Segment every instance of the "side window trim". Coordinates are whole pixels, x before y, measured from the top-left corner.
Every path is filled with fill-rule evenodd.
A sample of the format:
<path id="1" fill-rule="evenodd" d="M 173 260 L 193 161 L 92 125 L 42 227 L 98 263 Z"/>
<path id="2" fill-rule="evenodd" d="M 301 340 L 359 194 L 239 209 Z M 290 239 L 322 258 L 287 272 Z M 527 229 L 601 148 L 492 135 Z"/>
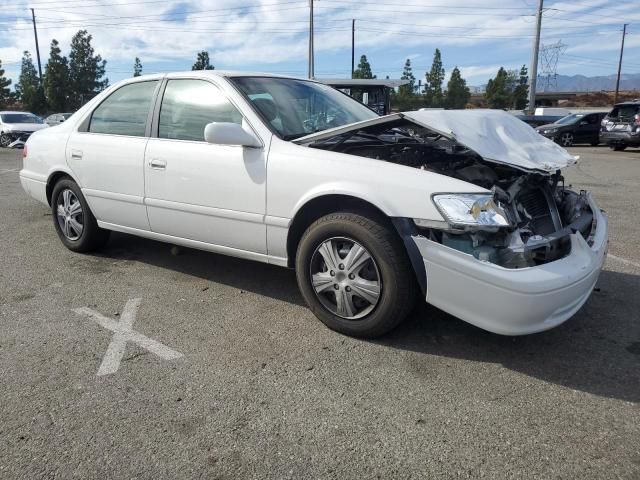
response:
<path id="1" fill-rule="evenodd" d="M 157 102 L 158 94 L 160 90 L 160 86 L 166 82 L 166 79 L 161 79 L 146 80 L 139 82 L 131 82 L 121 86 L 113 91 L 98 104 L 93 107 L 89 114 L 87 114 L 78 127 L 76 131 L 83 133 L 87 133 L 100 135 L 104 134 L 89 131 L 91 120 L 96 110 L 106 101 L 121 89 L 133 84 L 149 82 L 157 82 L 157 84 L 152 95 L 152 99 L 145 125 L 145 134 L 143 137 L 137 136 L 131 136 L 135 138 L 147 138 L 150 136 L 151 128 L 151 122 L 153 118 L 155 103 Z M 118 134 L 109 134 L 113 136 Z M 121 137 L 125 135 L 117 135 Z"/>
<path id="2" fill-rule="evenodd" d="M 159 118 L 162 102 L 166 88 L 169 79 L 163 78 L 158 87 L 154 101 L 153 106 L 150 113 L 151 117 L 149 123 L 149 129 L 148 136 L 151 138 L 158 138 L 159 130 Z"/>

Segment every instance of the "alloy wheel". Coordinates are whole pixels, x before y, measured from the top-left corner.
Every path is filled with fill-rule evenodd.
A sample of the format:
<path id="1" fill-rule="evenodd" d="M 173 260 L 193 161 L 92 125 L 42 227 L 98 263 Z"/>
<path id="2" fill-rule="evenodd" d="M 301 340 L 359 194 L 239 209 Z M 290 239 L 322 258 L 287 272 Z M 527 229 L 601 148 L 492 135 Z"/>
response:
<path id="1" fill-rule="evenodd" d="M 572 145 L 573 141 L 573 134 L 568 132 L 562 134 L 561 139 L 561 144 L 566 147 Z"/>
<path id="2" fill-rule="evenodd" d="M 311 259 L 311 273 L 312 286 L 317 297 L 325 308 L 335 315 L 348 320 L 356 320 L 370 314 L 379 302 L 382 291 L 382 279 L 375 260 L 368 250 L 352 239 L 341 237 L 335 237 L 324 241 L 316 249 Z"/>
<path id="3" fill-rule="evenodd" d="M 82 207 L 81 203 L 73 191 L 67 188 L 62 191 L 57 200 L 57 217 L 58 223 L 62 232 L 67 239 L 74 241 L 80 238 L 84 229 L 84 220 Z"/>
<path id="4" fill-rule="evenodd" d="M 6 148 L 7 147 L 8 147 L 11 142 L 10 136 L 3 134 L 1 135 L 0 136 L 0 147 Z"/>

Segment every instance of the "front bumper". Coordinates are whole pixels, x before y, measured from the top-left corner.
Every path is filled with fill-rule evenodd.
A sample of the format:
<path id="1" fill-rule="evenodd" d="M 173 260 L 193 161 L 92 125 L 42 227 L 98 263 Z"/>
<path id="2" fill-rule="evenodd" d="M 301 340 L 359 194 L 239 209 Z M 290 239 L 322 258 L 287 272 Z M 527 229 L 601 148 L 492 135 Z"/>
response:
<path id="1" fill-rule="evenodd" d="M 619 132 L 611 131 L 600 132 L 599 138 L 601 143 L 609 145 L 639 146 L 640 146 L 640 131 L 634 132 L 623 131 Z"/>
<path id="2" fill-rule="evenodd" d="M 539 130 L 536 131 L 542 136 L 551 140 L 555 141 L 556 138 L 559 134 L 559 132 L 547 133 L 543 133 L 543 131 Z"/>
<path id="3" fill-rule="evenodd" d="M 4 133 L 10 140 L 9 148 L 12 148 L 16 146 L 23 146 L 26 142 L 33 132 L 29 131 L 10 131 Z"/>
<path id="4" fill-rule="evenodd" d="M 423 258 L 427 280 L 427 302 L 461 319 L 486 330 L 503 335 L 521 335 L 543 331 L 559 325 L 574 315 L 588 299 L 595 285 L 606 257 L 608 242 L 608 219 L 590 199 L 596 227 L 591 247 L 580 233 L 571 234 L 571 253 L 564 258 L 539 266 L 517 269 L 509 269 L 487 262 L 480 261 L 469 255 L 419 236 L 412 237 Z"/>

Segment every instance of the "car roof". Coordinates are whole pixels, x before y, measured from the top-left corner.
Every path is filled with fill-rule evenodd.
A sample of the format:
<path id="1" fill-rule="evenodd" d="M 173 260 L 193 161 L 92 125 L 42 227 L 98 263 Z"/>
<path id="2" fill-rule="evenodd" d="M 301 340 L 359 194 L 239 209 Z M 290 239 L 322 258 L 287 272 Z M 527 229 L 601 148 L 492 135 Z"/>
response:
<path id="1" fill-rule="evenodd" d="M 198 70 L 194 71 L 182 71 L 168 72 L 160 74 L 155 74 L 143 75 L 129 79 L 134 81 L 148 80 L 169 77 L 191 77 L 195 76 L 206 77 L 223 77 L 227 78 L 238 77 L 254 77 L 277 78 L 281 78 L 311 81 L 321 83 L 314 79 L 305 78 L 264 72 L 241 71 L 225 70 Z"/>

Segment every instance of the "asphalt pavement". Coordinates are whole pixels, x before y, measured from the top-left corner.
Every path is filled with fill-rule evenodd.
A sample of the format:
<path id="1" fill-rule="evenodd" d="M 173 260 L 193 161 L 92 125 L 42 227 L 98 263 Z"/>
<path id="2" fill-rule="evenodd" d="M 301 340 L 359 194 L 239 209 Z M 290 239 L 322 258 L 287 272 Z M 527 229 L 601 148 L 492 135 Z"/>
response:
<path id="1" fill-rule="evenodd" d="M 94 255 L 75 254 L 65 249 L 54 232 L 50 210 L 27 196 L 19 186 L 20 151 L 0 150 L 0 479 L 34 478 L 253 478 L 257 479 L 364 478 L 523 478 L 640 479 L 640 149 L 614 153 L 603 147 L 575 147 L 570 150 L 582 157 L 578 167 L 566 172 L 568 184 L 590 190 L 611 219 L 610 256 L 595 292 L 574 318 L 554 330 L 524 337 L 504 337 L 482 331 L 424 304 L 394 333 L 377 341 L 356 340 L 328 330 L 305 308 L 292 271 L 114 233 L 106 249 Z"/>

